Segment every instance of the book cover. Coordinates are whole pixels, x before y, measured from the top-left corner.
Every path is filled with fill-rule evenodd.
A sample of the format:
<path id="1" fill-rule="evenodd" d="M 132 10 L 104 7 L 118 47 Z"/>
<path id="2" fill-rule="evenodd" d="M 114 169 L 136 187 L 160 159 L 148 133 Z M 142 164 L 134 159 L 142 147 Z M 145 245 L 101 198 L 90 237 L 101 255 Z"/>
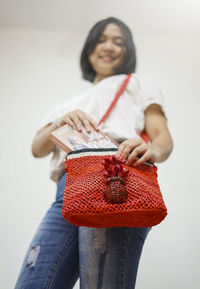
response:
<path id="1" fill-rule="evenodd" d="M 71 151 L 76 150 L 87 148 L 116 148 L 118 147 L 118 143 L 114 140 L 112 139 L 104 133 L 100 131 L 97 131 L 91 128 L 91 133 L 87 133 L 84 128 L 82 131 L 83 132 L 79 132 L 74 128 L 66 124 L 53 131 L 49 136 L 50 141 L 51 141 L 67 153 Z"/>

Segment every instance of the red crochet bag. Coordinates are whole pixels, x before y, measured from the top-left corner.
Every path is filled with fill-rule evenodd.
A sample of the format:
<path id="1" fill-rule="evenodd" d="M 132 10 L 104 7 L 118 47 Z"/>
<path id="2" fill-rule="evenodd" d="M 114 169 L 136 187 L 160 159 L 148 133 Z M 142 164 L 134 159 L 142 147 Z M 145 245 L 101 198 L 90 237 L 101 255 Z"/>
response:
<path id="1" fill-rule="evenodd" d="M 102 228 L 109 227 L 119 227 L 123 226 L 130 227 L 150 227 L 158 224 L 167 216 L 167 209 L 164 202 L 157 179 L 157 167 L 152 163 L 148 161 L 144 164 L 135 167 L 127 166 L 123 162 L 116 158 L 117 149 L 112 148 L 104 149 L 85 149 L 69 152 L 65 161 L 65 170 L 67 173 L 62 210 L 62 214 L 65 219 L 76 226 L 81 226 Z M 126 86 L 131 75 L 129 74 L 123 83 L 107 111 L 99 123 L 105 120 L 114 105 Z M 146 134 L 142 132 L 141 137 L 148 143 L 148 138 Z"/>

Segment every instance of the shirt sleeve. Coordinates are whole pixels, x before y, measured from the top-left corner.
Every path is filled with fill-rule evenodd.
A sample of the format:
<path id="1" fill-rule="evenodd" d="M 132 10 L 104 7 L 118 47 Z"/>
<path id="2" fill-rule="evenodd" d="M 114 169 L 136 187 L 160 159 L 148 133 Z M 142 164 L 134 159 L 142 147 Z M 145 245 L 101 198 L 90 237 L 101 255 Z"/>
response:
<path id="1" fill-rule="evenodd" d="M 80 95 L 59 103 L 53 107 L 47 112 L 43 118 L 40 123 L 40 126 L 41 128 L 48 124 L 53 122 L 58 118 L 71 111 L 79 108 L 80 109 L 82 105 L 83 102 L 84 104 L 84 95 Z"/>
<path id="2" fill-rule="evenodd" d="M 145 111 L 149 105 L 154 104 L 154 103 L 159 105 L 161 108 L 164 115 L 167 121 L 166 104 L 166 94 L 163 89 L 162 89 L 151 79 L 145 76 L 141 75 L 138 78 L 137 76 L 138 82 L 138 92 L 137 90 L 138 97 L 142 110 Z"/>

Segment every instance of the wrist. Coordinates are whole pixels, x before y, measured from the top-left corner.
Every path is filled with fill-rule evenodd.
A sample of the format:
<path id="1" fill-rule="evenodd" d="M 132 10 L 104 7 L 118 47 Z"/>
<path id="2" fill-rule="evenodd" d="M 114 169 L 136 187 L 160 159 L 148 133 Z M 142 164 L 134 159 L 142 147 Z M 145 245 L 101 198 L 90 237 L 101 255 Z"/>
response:
<path id="1" fill-rule="evenodd" d="M 151 144 L 149 145 L 151 150 L 153 150 L 154 154 L 155 162 L 157 163 L 162 162 L 162 153 L 161 149 L 153 144 Z"/>
<path id="2" fill-rule="evenodd" d="M 52 121 L 51 127 L 52 131 L 60 127 L 60 118 L 56 118 L 54 121 L 53 123 Z"/>

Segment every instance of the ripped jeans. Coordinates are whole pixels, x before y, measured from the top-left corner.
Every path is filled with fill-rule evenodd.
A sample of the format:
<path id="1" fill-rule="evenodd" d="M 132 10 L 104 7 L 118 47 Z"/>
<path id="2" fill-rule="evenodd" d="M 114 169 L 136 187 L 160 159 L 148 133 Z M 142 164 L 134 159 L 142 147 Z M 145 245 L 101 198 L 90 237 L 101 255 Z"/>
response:
<path id="1" fill-rule="evenodd" d="M 136 281 L 137 272 L 143 246 L 148 233 L 152 227 L 142 228 L 125 227 L 107 228 L 100 228 L 78 227 L 66 221 L 62 216 L 62 205 L 66 175 L 65 173 L 61 178 L 57 186 L 56 198 L 44 217 L 39 226 L 28 249 L 16 284 L 15 289 L 72 289 L 80 276 L 80 289 L 134 289 Z"/>

